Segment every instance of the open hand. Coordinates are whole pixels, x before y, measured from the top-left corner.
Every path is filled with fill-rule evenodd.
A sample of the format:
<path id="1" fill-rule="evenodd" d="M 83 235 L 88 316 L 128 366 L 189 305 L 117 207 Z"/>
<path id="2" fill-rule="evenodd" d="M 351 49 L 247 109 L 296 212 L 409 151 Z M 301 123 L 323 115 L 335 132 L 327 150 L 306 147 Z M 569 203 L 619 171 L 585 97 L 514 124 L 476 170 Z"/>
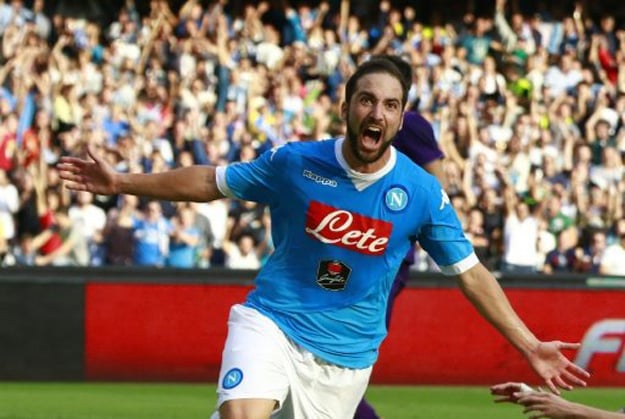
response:
<path id="1" fill-rule="evenodd" d="M 527 356 L 528 360 L 538 375 L 544 379 L 546 384 L 551 391 L 556 394 L 560 394 L 558 388 L 570 390 L 575 386 L 586 386 L 584 379 L 591 375 L 586 371 L 572 362 L 561 353 L 561 350 L 568 349 L 577 349 L 581 345 L 578 343 L 566 343 L 558 341 L 542 342 L 531 352 Z"/>
<path id="2" fill-rule="evenodd" d="M 71 190 L 80 191 L 87 191 L 96 194 L 110 195 L 118 193 L 118 188 L 117 181 L 118 175 L 112 167 L 99 156 L 94 153 L 92 149 L 88 146 L 87 151 L 90 158 L 89 160 L 82 159 L 74 157 L 61 157 L 60 163 L 57 166 L 60 178 L 66 181 L 66 187 Z"/>

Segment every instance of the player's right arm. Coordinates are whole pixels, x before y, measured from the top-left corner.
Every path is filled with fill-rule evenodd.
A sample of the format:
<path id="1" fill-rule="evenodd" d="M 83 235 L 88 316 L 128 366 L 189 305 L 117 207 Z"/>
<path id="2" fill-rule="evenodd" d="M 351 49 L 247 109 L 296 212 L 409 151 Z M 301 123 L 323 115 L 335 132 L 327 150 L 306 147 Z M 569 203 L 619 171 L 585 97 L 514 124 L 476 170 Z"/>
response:
<path id="1" fill-rule="evenodd" d="M 586 371 L 573 363 L 562 354 L 560 350 L 578 349 L 579 343 L 566 343 L 558 341 L 542 342 L 531 332 L 514 310 L 498 282 L 490 272 L 480 263 L 464 233 L 461 225 L 446 193 L 440 189 L 440 185 L 433 183 L 427 195 L 431 197 L 440 196 L 440 199 L 430 199 L 428 221 L 423 225 L 417 238 L 422 246 L 437 263 L 443 274 L 455 276 L 460 287 L 465 296 L 483 317 L 503 335 L 518 351 L 524 355 L 534 370 L 545 382 L 551 391 L 559 393 L 558 387 L 570 390 L 574 385 L 583 386 L 587 383 L 582 379 L 590 376 Z"/>
<path id="2" fill-rule="evenodd" d="M 62 157 L 58 167 L 60 177 L 66 181 L 66 188 L 77 191 L 86 191 L 96 194 L 108 195 L 119 194 L 126 194 L 143 196 L 161 200 L 176 201 L 187 201 L 204 202 L 224 197 L 217 187 L 215 167 L 207 166 L 192 166 L 159 173 L 146 174 L 118 172 L 100 156 L 88 148 L 88 155 L 91 159 L 82 159 L 74 157 Z"/>
<path id="3" fill-rule="evenodd" d="M 523 354 L 537 374 L 543 379 L 552 392 L 559 394 L 558 387 L 569 390 L 575 385 L 580 386 L 586 386 L 584 379 L 589 377 L 588 372 L 573 363 L 562 354 L 561 350 L 573 350 L 579 347 L 579 343 L 567 343 L 559 341 L 544 342 L 539 340 L 527 327 L 514 310 L 496 279 L 480 262 L 479 263 L 469 269 L 458 274 L 457 278 L 460 287 L 466 297 L 483 317 L 501 333 L 519 352 Z"/>

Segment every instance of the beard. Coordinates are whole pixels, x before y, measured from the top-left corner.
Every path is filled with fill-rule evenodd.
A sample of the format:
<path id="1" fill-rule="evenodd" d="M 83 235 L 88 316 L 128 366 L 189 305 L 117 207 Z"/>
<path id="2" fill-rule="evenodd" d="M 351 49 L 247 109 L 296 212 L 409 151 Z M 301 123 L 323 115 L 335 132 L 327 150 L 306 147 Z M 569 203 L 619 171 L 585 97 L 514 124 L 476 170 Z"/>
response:
<path id="1" fill-rule="evenodd" d="M 362 163 L 367 164 L 373 163 L 379 160 L 383 156 L 386 151 L 391 145 L 392 141 L 386 141 L 382 138 L 378 141 L 383 141 L 379 149 L 375 154 L 371 155 L 364 155 L 361 151 L 359 147 L 358 140 L 359 135 L 352 128 L 348 126 L 347 129 L 346 141 L 348 142 L 348 146 L 355 158 Z"/>

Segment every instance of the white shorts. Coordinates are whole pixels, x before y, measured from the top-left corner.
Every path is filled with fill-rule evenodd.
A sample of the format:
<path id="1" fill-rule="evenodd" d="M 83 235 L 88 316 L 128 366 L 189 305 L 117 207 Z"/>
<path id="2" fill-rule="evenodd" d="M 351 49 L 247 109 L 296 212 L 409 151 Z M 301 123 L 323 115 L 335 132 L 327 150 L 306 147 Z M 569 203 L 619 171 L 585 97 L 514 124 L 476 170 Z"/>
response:
<path id="1" fill-rule="evenodd" d="M 280 404 L 271 418 L 290 419 L 318 418 L 339 419 L 352 419 L 358 404 L 365 392 L 371 373 L 372 368 L 360 369 L 343 368 L 323 361 L 287 338 L 274 322 L 254 309 L 241 305 L 234 305 L 230 311 L 228 326 L 228 336 L 224 348 L 217 392 L 218 396 L 217 406 L 228 400 L 249 398 L 275 400 Z M 211 418 L 219 418 L 216 413 Z"/>

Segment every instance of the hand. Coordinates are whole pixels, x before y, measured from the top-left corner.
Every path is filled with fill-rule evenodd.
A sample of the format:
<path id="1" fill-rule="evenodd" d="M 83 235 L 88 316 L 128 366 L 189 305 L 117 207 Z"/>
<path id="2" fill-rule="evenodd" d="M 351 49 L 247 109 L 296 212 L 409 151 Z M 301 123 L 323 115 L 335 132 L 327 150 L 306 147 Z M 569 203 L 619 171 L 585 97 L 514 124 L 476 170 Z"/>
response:
<path id="1" fill-rule="evenodd" d="M 560 351 L 564 349 L 577 349 L 581 345 L 578 343 L 566 343 L 558 341 L 540 342 L 536 349 L 527 355 L 528 360 L 538 375 L 542 377 L 550 390 L 556 394 L 560 394 L 558 387 L 567 390 L 571 390 L 573 385 L 586 386 L 586 382 L 578 376 L 587 378 L 591 375 L 582 368 L 576 365 L 564 356 Z"/>
<path id="2" fill-rule="evenodd" d="M 531 393 L 517 393 L 518 397 L 517 403 L 525 406 L 523 413 L 531 414 L 530 419 L 546 418 L 561 419 L 573 417 L 576 405 L 556 395 L 546 392 L 533 392 Z"/>
<path id="3" fill-rule="evenodd" d="M 86 160 L 74 157 L 62 157 L 58 166 L 60 179 L 67 181 L 66 186 L 70 190 L 91 192 L 95 194 L 110 195 L 119 193 L 117 182 L 118 175 L 110 165 L 103 160 L 101 156 L 95 155 L 93 151 L 88 145 L 87 150 L 90 160 Z"/>
<path id="4" fill-rule="evenodd" d="M 532 388 L 523 383 L 515 382 L 509 382 L 495 385 L 490 388 L 491 395 L 496 396 L 500 396 L 495 399 L 495 403 L 509 402 L 513 403 L 517 403 L 521 395 L 534 391 Z"/>

